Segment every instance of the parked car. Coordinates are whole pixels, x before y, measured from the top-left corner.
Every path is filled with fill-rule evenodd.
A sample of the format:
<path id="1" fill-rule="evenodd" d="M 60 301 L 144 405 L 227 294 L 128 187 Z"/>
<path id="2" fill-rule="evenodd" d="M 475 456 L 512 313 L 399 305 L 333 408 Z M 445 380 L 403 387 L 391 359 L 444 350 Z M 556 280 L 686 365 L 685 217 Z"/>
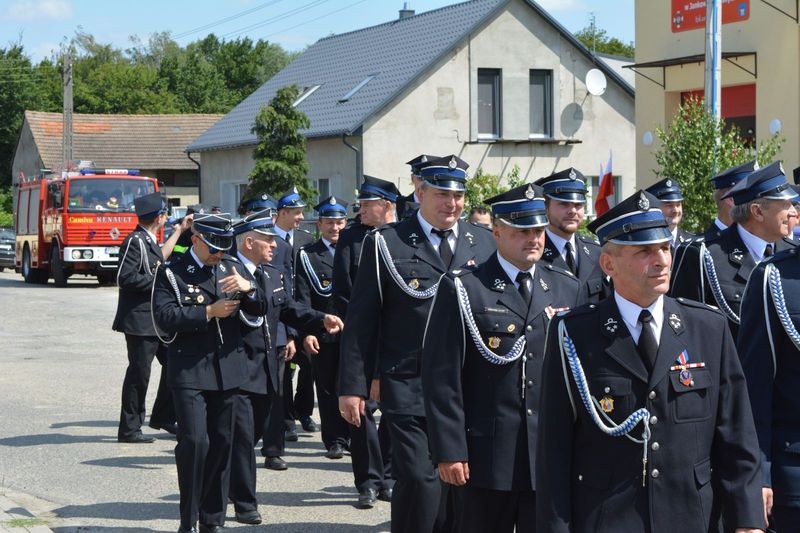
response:
<path id="1" fill-rule="evenodd" d="M 14 269 L 15 265 L 15 235 L 14 231 L 8 228 L 0 228 L 0 273 L 6 268 Z"/>

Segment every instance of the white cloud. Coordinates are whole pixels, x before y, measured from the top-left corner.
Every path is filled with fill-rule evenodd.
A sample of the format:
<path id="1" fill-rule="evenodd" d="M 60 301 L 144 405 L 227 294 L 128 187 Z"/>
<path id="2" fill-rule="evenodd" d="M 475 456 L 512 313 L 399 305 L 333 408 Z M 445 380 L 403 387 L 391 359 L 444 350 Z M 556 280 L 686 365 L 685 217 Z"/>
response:
<path id="1" fill-rule="evenodd" d="M 64 20 L 72 17 L 72 3 L 68 0 L 16 0 L 0 14 L 0 18 L 7 20 L 21 21 L 34 20 Z"/>
<path id="2" fill-rule="evenodd" d="M 538 4 L 548 12 L 561 11 L 578 11 L 582 10 L 585 11 L 589 8 L 580 0 L 535 0 Z"/>

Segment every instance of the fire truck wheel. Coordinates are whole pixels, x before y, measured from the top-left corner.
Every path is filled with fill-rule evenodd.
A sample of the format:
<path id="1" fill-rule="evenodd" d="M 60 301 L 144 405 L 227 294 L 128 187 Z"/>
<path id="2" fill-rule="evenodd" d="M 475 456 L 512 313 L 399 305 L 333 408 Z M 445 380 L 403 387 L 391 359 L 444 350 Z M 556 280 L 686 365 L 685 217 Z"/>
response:
<path id="1" fill-rule="evenodd" d="M 68 276 L 65 270 L 63 262 L 60 256 L 60 249 L 58 245 L 54 244 L 51 249 L 51 259 L 50 263 L 51 271 L 55 286 L 60 287 L 66 287 Z"/>
<path id="2" fill-rule="evenodd" d="M 31 284 L 46 284 L 48 279 L 48 272 L 43 269 L 32 268 L 31 254 L 29 248 L 26 244 L 23 250 L 22 273 L 25 282 Z"/>

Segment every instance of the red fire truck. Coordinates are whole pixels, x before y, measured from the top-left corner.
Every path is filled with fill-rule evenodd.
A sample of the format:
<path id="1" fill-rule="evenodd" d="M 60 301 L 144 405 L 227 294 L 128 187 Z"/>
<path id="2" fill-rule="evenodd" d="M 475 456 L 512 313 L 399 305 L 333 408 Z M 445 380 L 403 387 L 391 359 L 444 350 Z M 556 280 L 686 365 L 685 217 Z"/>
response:
<path id="1" fill-rule="evenodd" d="M 56 286 L 63 286 L 72 274 L 95 274 L 101 284 L 114 282 L 119 258 L 119 248 L 124 238 L 136 227 L 137 219 L 134 210 L 134 199 L 159 190 L 156 179 L 140 176 L 138 170 L 116 169 L 90 169 L 75 172 L 49 173 L 29 178 L 22 178 L 16 185 L 14 222 L 16 230 L 15 266 L 27 283 L 44 284 L 52 277 Z"/>

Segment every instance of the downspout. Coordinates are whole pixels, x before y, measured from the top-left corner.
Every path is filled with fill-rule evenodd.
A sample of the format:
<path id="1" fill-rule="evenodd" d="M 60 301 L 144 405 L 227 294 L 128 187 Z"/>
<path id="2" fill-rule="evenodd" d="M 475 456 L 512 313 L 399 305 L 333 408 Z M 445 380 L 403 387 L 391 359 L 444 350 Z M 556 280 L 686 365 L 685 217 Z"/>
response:
<path id="1" fill-rule="evenodd" d="M 190 152 L 187 152 L 187 157 L 197 166 L 198 174 L 198 203 L 202 204 L 202 176 L 201 165 L 197 160 L 193 159 Z"/>
<path id="2" fill-rule="evenodd" d="M 354 145 L 348 142 L 346 138 L 348 134 L 344 133 L 342 135 L 342 141 L 344 145 L 353 150 L 356 154 L 356 171 L 355 184 L 354 189 L 357 190 L 360 186 L 362 175 L 362 164 L 361 153 L 359 149 Z"/>

